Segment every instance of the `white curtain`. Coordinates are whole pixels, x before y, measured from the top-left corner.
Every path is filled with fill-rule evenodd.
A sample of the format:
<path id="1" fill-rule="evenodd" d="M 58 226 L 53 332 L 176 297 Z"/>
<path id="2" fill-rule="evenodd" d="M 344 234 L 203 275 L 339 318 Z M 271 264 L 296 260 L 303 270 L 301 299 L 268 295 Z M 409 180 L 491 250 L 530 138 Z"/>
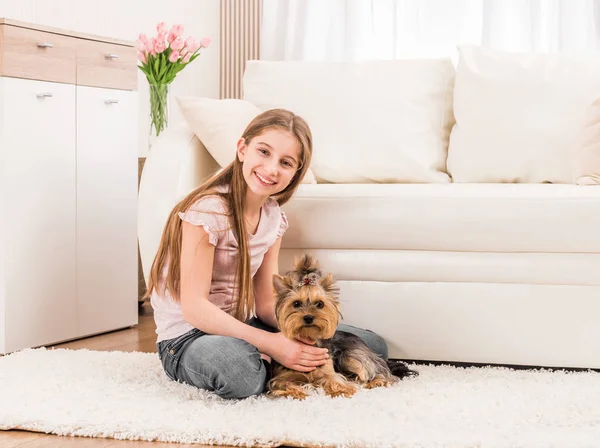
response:
<path id="1" fill-rule="evenodd" d="M 419 57 L 456 56 L 456 45 L 470 43 L 507 51 L 544 52 L 577 54 L 600 52 L 600 0 L 263 0 L 263 11 L 261 35 L 261 60 L 322 60 L 345 61 L 372 59 L 390 59 L 406 57 Z"/>

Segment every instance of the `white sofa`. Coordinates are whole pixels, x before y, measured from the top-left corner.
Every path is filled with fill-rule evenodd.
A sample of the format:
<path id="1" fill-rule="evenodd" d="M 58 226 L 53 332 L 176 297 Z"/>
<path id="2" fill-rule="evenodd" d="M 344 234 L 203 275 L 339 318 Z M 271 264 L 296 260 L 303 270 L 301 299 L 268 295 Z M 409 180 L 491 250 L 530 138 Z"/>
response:
<path id="1" fill-rule="evenodd" d="M 548 132 L 557 145 L 569 129 L 558 132 L 547 104 L 542 104 L 549 127 L 541 127 L 529 103 L 533 133 L 522 122 L 524 117 L 506 114 L 497 136 L 484 117 L 497 121 L 506 93 L 493 91 L 496 101 L 469 107 L 469 101 L 485 101 L 485 79 L 467 79 L 468 58 L 483 58 L 472 72 L 501 71 L 497 66 L 482 67 L 486 54 L 465 48 L 456 73 L 443 63 L 434 68 L 431 61 L 402 61 L 353 65 L 250 62 L 244 78 L 245 99 L 261 109 L 285 106 L 307 118 L 316 136 L 313 170 L 320 183 L 301 186 L 296 197 L 283 207 L 291 223 L 283 242 L 280 270 L 288 270 L 295 255 L 312 252 L 340 282 L 344 322 L 373 330 L 386 338 L 392 359 L 540 366 L 600 368 L 600 186 L 583 186 L 561 180 L 562 153 L 556 149 L 548 150 L 547 170 L 532 135 Z M 219 166 L 192 130 L 188 121 L 168 129 L 149 153 L 141 180 L 138 223 L 141 258 L 146 279 L 170 208 Z M 480 137 L 489 140 L 489 146 L 511 154 L 508 160 L 482 146 L 479 152 L 472 151 Z M 524 74 L 506 70 L 525 105 L 527 93 L 515 86 Z M 486 79 L 508 89 L 507 79 Z M 512 143 L 509 126 L 512 118 L 516 131 Z M 583 96 L 579 82 L 574 96 Z M 519 149 L 519 137 L 528 147 Z M 357 80 L 364 91 L 357 94 Z"/>

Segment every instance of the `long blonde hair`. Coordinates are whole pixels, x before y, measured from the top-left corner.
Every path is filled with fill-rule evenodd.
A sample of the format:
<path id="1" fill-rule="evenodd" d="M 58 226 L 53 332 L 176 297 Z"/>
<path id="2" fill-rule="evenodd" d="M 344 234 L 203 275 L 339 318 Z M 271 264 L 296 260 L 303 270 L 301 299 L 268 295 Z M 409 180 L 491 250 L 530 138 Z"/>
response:
<path id="1" fill-rule="evenodd" d="M 171 212 L 165 225 L 158 250 L 151 268 L 147 290 L 145 297 L 149 298 L 155 288 L 163 295 L 166 287 L 175 301 L 180 301 L 180 262 L 182 239 L 182 221 L 177 213 L 187 211 L 192 205 L 205 196 L 212 195 L 220 196 L 225 202 L 227 212 L 233 222 L 232 231 L 239 248 L 236 271 L 236 284 L 237 294 L 235 312 L 235 317 L 244 322 L 249 319 L 254 308 L 254 291 L 251 273 L 250 257 L 246 225 L 244 217 L 244 207 L 247 185 L 243 176 L 242 165 L 236 154 L 235 160 L 220 172 L 215 174 L 209 178 L 176 205 Z M 267 130 L 274 129 L 289 131 L 301 145 L 300 166 L 287 187 L 273 197 L 280 205 L 285 204 L 295 193 L 310 165 L 312 154 L 312 134 L 304 119 L 285 109 L 273 109 L 261 113 L 250 122 L 242 136 L 248 146 L 251 140 Z M 161 275 L 168 262 L 168 273 L 161 283 Z M 229 186 L 226 192 L 216 191 L 221 186 Z"/>

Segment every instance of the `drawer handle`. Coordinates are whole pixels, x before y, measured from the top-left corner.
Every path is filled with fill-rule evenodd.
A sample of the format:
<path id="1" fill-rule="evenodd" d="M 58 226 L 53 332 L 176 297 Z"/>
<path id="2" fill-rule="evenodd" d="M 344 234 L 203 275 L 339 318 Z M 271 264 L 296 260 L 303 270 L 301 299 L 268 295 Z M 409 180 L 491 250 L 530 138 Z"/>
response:
<path id="1" fill-rule="evenodd" d="M 119 59 L 119 55 L 118 54 L 108 53 L 106 54 L 105 55 L 105 59 L 113 60 L 114 59 Z"/>
<path id="2" fill-rule="evenodd" d="M 51 97 L 53 97 L 53 94 L 48 92 L 44 92 L 42 93 L 38 93 L 36 94 L 37 98 L 42 98 L 40 99 Z"/>
<path id="3" fill-rule="evenodd" d="M 114 104 L 118 104 L 119 102 L 119 100 L 115 99 L 108 99 L 104 101 L 106 105 Z"/>
<path id="4" fill-rule="evenodd" d="M 53 44 L 45 42 L 40 42 L 36 44 L 38 45 L 37 46 L 41 48 L 53 48 Z"/>

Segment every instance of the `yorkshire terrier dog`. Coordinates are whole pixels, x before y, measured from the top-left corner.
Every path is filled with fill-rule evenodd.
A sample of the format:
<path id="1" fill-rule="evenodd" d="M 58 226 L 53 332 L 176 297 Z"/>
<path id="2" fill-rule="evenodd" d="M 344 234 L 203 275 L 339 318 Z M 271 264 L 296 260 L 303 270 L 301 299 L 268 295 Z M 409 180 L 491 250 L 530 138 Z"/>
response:
<path id="1" fill-rule="evenodd" d="M 313 341 L 315 346 L 329 349 L 329 357 L 327 363 L 310 372 L 305 373 L 289 369 L 273 361 L 272 377 L 267 385 L 269 395 L 276 397 L 286 396 L 298 399 L 306 399 L 308 387 L 322 388 L 326 394 L 332 396 L 352 396 L 358 389 L 358 385 L 368 388 L 383 387 L 393 384 L 407 376 L 418 375 L 416 371 L 411 370 L 402 362 L 387 362 L 371 351 L 359 337 L 343 331 L 336 332 L 341 315 L 340 311 L 339 290 L 331 274 L 324 276 L 316 260 L 309 255 L 304 255 L 285 276 L 273 275 L 273 282 L 277 297 L 275 312 L 280 331 L 288 338 Z"/>

